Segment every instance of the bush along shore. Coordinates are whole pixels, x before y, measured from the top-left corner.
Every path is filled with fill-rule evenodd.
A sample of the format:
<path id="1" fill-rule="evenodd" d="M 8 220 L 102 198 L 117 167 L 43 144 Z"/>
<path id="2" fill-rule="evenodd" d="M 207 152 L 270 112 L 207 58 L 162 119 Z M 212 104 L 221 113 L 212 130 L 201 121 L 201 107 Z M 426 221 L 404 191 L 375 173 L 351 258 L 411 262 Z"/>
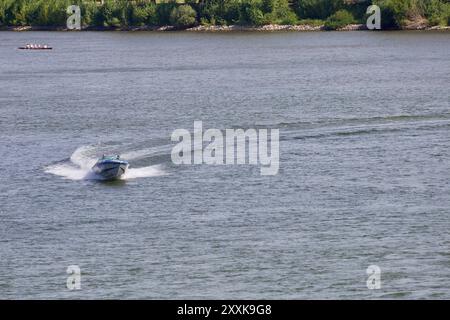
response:
<path id="1" fill-rule="evenodd" d="M 381 8 L 381 29 L 450 30 L 450 2 L 446 0 L 243 0 L 95 0 L 0 0 L 0 29 L 20 31 L 31 30 L 66 30 L 68 14 L 66 9 L 71 5 L 78 5 L 81 10 L 81 30 L 141 30 L 162 31 L 181 30 L 205 32 L 238 31 L 274 31 L 365 30 L 367 17 L 366 10 L 373 3 Z"/>

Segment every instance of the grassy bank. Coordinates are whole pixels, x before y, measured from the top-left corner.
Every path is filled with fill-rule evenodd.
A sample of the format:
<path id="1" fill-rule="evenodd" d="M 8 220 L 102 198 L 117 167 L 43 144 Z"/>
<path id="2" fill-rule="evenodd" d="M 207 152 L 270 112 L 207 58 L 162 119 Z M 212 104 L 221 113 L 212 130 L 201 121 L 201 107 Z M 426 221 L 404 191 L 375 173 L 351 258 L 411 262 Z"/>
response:
<path id="1" fill-rule="evenodd" d="M 184 29 L 201 26 L 205 29 L 209 27 L 245 26 L 290 25 L 324 26 L 324 29 L 333 30 L 339 29 L 349 25 L 366 23 L 366 8 L 371 4 L 378 4 L 382 11 L 382 28 L 387 29 L 412 29 L 450 25 L 450 2 L 445 0 L 292 0 L 195 0 L 177 1 L 133 0 L 103 0 L 0 0 L 0 27 L 38 26 L 41 28 L 56 29 L 65 27 L 67 17 L 66 8 L 74 3 L 81 7 L 83 28 L 100 30 L 113 28 L 128 29 L 156 29 L 161 26 L 171 25 L 177 29 Z"/>

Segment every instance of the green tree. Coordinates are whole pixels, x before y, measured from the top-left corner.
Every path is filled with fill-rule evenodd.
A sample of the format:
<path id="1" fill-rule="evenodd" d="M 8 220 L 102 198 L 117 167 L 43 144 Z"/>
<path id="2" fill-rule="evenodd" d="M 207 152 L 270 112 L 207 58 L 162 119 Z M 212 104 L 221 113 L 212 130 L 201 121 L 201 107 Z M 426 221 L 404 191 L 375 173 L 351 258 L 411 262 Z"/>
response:
<path id="1" fill-rule="evenodd" d="M 335 13 L 339 10 L 344 8 L 345 6 L 344 0 L 299 0 L 295 2 L 294 6 L 296 10 L 299 17 L 303 19 L 327 19 L 331 15 Z"/>
<path id="2" fill-rule="evenodd" d="M 86 26 L 90 26 L 95 24 L 95 16 L 97 12 L 97 5 L 93 2 L 89 2 L 83 1 L 80 5 L 81 12 L 82 12 L 81 16 L 82 20 L 82 25 Z"/>
<path id="3" fill-rule="evenodd" d="M 239 20 L 240 24 L 249 25 L 260 25 L 264 24 L 264 13 L 262 10 L 262 0 L 244 0 L 241 2 L 239 14 L 240 12 Z"/>
<path id="4" fill-rule="evenodd" d="M 185 28 L 190 27 L 196 24 L 196 18 L 197 14 L 195 10 L 189 5 L 180 5 L 182 6 L 178 6 L 173 9 L 170 15 L 170 20 L 171 24 L 178 28 Z"/>
<path id="5" fill-rule="evenodd" d="M 166 3 L 161 3 L 157 5 L 157 17 L 158 25 L 166 25 L 171 24 L 170 17 L 173 10 L 175 8 L 178 6 L 176 2 L 170 2 Z"/>
<path id="6" fill-rule="evenodd" d="M 158 23 L 156 11 L 156 5 L 153 3 L 142 2 L 132 8 L 131 13 L 130 23 L 135 26 L 146 25 L 157 25 Z"/>
<path id="7" fill-rule="evenodd" d="M 221 25 L 226 24 L 234 24 L 239 22 L 240 14 L 240 0 L 205 0 L 207 1 L 202 1 L 196 6 L 199 17 L 202 18 L 202 21 L 207 24 L 217 24 Z"/>
<path id="8" fill-rule="evenodd" d="M 288 0 L 263 0 L 261 6 L 264 13 L 264 22 L 268 24 L 296 24 L 298 19 L 295 13 L 290 7 Z"/>
<path id="9" fill-rule="evenodd" d="M 339 10 L 328 18 L 325 23 L 325 27 L 330 30 L 335 30 L 343 27 L 347 25 L 352 24 L 356 22 L 353 16 L 349 11 L 345 10 Z"/>

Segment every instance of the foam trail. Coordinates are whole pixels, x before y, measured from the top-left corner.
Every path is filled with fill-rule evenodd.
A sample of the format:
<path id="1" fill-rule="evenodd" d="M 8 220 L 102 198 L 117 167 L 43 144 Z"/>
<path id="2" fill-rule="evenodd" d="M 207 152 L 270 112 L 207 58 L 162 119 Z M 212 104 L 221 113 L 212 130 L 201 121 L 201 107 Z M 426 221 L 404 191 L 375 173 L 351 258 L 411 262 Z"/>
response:
<path id="1" fill-rule="evenodd" d="M 155 166 L 151 166 L 139 168 L 129 168 L 126 172 L 122 177 L 122 179 L 132 179 L 148 177 L 152 177 L 165 175 L 165 173 L 162 169 L 160 165 L 153 165 Z"/>
<path id="2" fill-rule="evenodd" d="M 73 166 L 68 164 L 58 164 L 60 165 L 55 165 L 47 167 L 45 170 L 45 172 L 53 174 L 67 179 L 74 180 L 82 180 L 88 178 L 90 174 L 90 170 L 86 170 L 79 168 Z"/>
<path id="3" fill-rule="evenodd" d="M 150 148 L 143 149 L 141 150 L 131 151 L 124 153 L 121 155 L 124 159 L 133 160 L 144 158 L 150 155 L 155 155 L 159 154 L 170 153 L 171 147 L 173 146 L 169 145 L 161 145 L 163 146 L 158 146 Z"/>
<path id="4" fill-rule="evenodd" d="M 90 146 L 82 146 L 75 150 L 75 151 L 70 158 L 70 162 L 62 163 L 57 164 L 49 166 L 45 169 L 46 172 L 62 177 L 66 179 L 75 180 L 96 179 L 95 175 L 90 169 L 95 163 L 95 157 L 89 155 L 95 154 L 94 147 Z"/>
<path id="5" fill-rule="evenodd" d="M 83 146 L 76 149 L 76 151 L 71 155 L 70 159 L 72 163 L 82 168 L 86 169 L 86 168 L 90 169 L 96 162 L 95 154 L 95 150 L 93 146 Z M 94 156 L 89 156 L 91 154 Z"/>

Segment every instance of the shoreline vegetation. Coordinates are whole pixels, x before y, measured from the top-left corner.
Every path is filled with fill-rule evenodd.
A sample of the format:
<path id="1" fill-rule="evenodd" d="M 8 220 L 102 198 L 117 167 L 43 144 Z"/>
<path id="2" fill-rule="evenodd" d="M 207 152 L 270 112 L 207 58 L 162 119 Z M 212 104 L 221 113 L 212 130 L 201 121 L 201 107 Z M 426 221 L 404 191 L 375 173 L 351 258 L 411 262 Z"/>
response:
<path id="1" fill-rule="evenodd" d="M 366 30 L 367 8 L 374 3 L 381 8 L 381 24 L 383 30 L 450 30 L 450 1 L 444 0 L 96 0 L 0 0 L 0 30 L 19 31 L 67 31 L 66 23 L 69 15 L 66 11 L 70 5 L 78 5 L 81 9 L 81 31 L 169 31 L 182 30 L 192 32 L 270 31 L 319 31 L 328 30 L 347 31 Z"/>
<path id="2" fill-rule="evenodd" d="M 99 27 L 94 26 L 84 27 L 80 30 L 73 31 L 64 27 L 50 26 L 19 26 L 15 27 L 11 26 L 5 27 L 0 27 L 0 31 L 14 31 L 18 32 L 29 31 L 65 31 L 69 32 L 88 31 L 128 31 L 132 32 L 139 31 L 150 31 L 159 32 L 174 31 L 197 32 L 230 32 L 239 31 L 254 32 L 261 31 L 259 32 L 268 31 L 320 31 L 325 30 L 323 26 L 304 25 L 300 26 L 294 25 L 273 25 L 255 26 L 231 25 L 221 26 L 205 26 L 201 25 L 184 29 L 180 29 L 172 25 L 158 26 L 150 26 L 146 25 L 142 26 L 122 26 L 124 27 L 116 26 Z M 363 26 L 355 25 L 355 30 L 363 30 Z M 353 26 L 347 26 L 351 28 Z"/>
<path id="3" fill-rule="evenodd" d="M 16 32 L 35 31 L 52 31 L 67 32 L 100 31 L 113 31 L 136 32 L 144 31 L 161 32 L 176 31 L 206 33 L 241 32 L 297 32 L 332 31 L 368 31 L 366 25 L 362 24 L 350 24 L 338 29 L 330 30 L 324 26 L 304 25 L 286 25 L 270 24 L 272 25 L 256 26 L 244 26 L 240 25 L 218 26 L 200 26 L 184 29 L 179 29 L 171 25 L 163 26 L 141 26 L 137 27 L 133 26 L 123 27 L 86 27 L 76 31 L 61 27 L 47 26 L 31 26 L 9 27 L 0 27 L 0 31 L 12 31 Z M 398 29 L 388 29 L 391 31 L 410 31 L 414 30 L 419 31 L 450 31 L 450 27 L 446 26 L 433 26 L 433 27 Z"/>

